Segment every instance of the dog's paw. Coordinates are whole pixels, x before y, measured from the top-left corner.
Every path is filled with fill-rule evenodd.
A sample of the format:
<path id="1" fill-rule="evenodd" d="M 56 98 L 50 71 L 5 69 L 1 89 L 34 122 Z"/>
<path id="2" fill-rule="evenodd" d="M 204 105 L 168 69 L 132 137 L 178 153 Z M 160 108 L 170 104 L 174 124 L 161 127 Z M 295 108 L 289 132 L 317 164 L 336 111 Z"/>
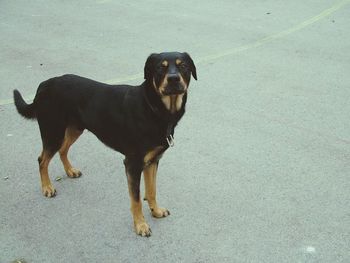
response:
<path id="1" fill-rule="evenodd" d="M 48 186 L 44 186 L 42 187 L 42 191 L 43 195 L 50 198 L 56 196 L 56 192 L 55 188 L 51 185 L 46 185 Z"/>
<path id="2" fill-rule="evenodd" d="M 150 237 L 152 232 L 151 229 L 147 223 L 143 222 L 142 223 L 136 224 L 135 225 L 135 230 L 137 234 L 143 237 Z"/>
<path id="3" fill-rule="evenodd" d="M 168 210 L 164 208 L 156 207 L 158 208 L 152 208 L 151 211 L 153 217 L 157 218 L 161 218 L 169 216 L 170 214 L 169 210 Z"/>
<path id="4" fill-rule="evenodd" d="M 77 178 L 81 176 L 82 174 L 83 173 L 79 170 L 75 168 L 71 167 L 70 168 L 66 170 L 66 173 L 68 177 L 73 178 Z"/>

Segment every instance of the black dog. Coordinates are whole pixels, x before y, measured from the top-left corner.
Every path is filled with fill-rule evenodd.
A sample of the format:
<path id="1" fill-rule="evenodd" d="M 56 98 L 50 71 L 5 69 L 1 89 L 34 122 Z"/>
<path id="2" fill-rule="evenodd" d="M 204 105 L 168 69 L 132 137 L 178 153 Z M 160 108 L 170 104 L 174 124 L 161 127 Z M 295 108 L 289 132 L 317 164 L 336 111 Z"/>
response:
<path id="1" fill-rule="evenodd" d="M 153 216 L 158 218 L 169 216 L 169 210 L 158 207 L 156 200 L 156 174 L 159 160 L 166 149 L 173 144 L 174 129 L 178 122 L 184 114 L 187 97 L 187 91 L 191 76 L 197 79 L 195 66 L 190 56 L 186 53 L 171 52 L 150 55 L 145 63 L 144 72 L 145 81 L 139 86 L 117 85 L 108 85 L 74 75 L 66 75 L 50 79 L 40 84 L 32 104 L 26 104 L 18 90 L 14 90 L 14 99 L 18 112 L 26 118 L 32 119 L 36 118 L 39 124 L 43 147 L 42 153 L 38 158 L 43 194 L 48 197 L 55 197 L 56 191 L 50 181 L 48 173 L 48 165 L 54 154 L 58 151 L 68 177 L 79 177 L 82 173 L 77 169 L 73 168 L 67 157 L 69 147 L 75 142 L 86 128 L 95 134 L 103 143 L 125 155 L 124 163 L 127 175 L 131 207 L 136 233 L 143 236 L 150 236 L 151 231 L 143 216 L 140 198 L 140 178 L 143 171 L 145 184 L 145 196 Z"/>

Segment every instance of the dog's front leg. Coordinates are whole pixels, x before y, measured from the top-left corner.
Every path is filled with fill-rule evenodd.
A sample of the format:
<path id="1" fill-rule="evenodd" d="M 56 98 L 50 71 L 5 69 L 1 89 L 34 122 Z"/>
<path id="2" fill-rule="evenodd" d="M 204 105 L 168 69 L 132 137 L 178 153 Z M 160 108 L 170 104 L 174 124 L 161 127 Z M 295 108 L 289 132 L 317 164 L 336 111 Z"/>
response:
<path id="1" fill-rule="evenodd" d="M 149 237 L 151 234 L 151 230 L 149 226 L 146 222 L 142 210 L 142 205 L 140 195 L 140 181 L 143 164 L 142 159 L 137 158 L 133 158 L 127 157 L 124 161 L 128 183 L 129 194 L 131 203 L 131 210 L 134 222 L 135 231 L 139 235 Z"/>
<path id="2" fill-rule="evenodd" d="M 144 168 L 143 173 L 144 173 L 145 191 L 145 200 L 147 200 L 149 205 L 149 207 L 153 216 L 157 218 L 161 218 L 170 215 L 170 213 L 167 209 L 159 207 L 157 204 L 156 197 L 156 178 L 158 166 L 158 162 L 154 162 Z"/>

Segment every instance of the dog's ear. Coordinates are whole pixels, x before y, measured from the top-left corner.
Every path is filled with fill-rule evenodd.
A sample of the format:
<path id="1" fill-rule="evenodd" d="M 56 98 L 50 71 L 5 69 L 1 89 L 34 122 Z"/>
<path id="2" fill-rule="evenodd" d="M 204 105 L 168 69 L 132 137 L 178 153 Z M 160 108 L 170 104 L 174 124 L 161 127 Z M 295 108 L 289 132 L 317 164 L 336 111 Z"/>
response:
<path id="1" fill-rule="evenodd" d="M 190 65 L 190 69 L 193 77 L 194 77 L 195 80 L 197 80 L 197 76 L 196 69 L 195 65 L 192 59 L 188 53 L 184 52 L 185 59 L 186 59 L 188 64 Z"/>
<path id="2" fill-rule="evenodd" d="M 144 79 L 148 79 L 149 80 L 151 79 L 153 74 L 152 73 L 154 65 L 155 58 L 156 58 L 158 54 L 152 53 L 154 54 L 152 54 L 147 58 L 144 68 Z"/>

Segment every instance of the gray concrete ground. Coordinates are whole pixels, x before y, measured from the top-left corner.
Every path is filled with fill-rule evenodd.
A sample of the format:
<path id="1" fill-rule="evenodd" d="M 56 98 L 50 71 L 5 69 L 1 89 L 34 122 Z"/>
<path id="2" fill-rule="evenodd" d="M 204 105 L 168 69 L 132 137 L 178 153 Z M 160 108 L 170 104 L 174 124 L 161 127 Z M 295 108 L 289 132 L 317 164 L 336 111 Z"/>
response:
<path id="1" fill-rule="evenodd" d="M 0 133 L 1 161 L 0 184 L 0 263 L 6 263 L 18 259 L 36 262 L 350 262 L 349 174 L 350 170 L 350 55 L 350 1 L 271 1 L 155 1 L 0 1 L 0 112 L 1 120 Z M 73 163 L 83 171 L 83 177 L 77 180 L 67 179 L 57 156 L 50 166 L 51 178 L 62 176 L 63 180 L 54 182 L 59 195 L 53 199 L 44 198 L 40 192 L 37 159 L 41 146 L 37 123 L 21 119 L 11 102 L 12 89 L 17 88 L 30 99 L 40 82 L 50 77 L 66 73 L 73 73 L 108 82 L 141 83 L 144 59 L 153 51 L 188 51 L 197 63 L 198 81 L 192 82 L 186 114 L 176 131 L 176 147 L 168 151 L 162 159 L 159 174 L 159 202 L 171 211 L 171 217 L 159 220 L 153 219 L 145 208 L 145 215 L 153 231 L 152 238 L 141 238 L 133 233 L 122 156 L 105 147 L 89 132 L 74 145 L 70 155 Z"/>

